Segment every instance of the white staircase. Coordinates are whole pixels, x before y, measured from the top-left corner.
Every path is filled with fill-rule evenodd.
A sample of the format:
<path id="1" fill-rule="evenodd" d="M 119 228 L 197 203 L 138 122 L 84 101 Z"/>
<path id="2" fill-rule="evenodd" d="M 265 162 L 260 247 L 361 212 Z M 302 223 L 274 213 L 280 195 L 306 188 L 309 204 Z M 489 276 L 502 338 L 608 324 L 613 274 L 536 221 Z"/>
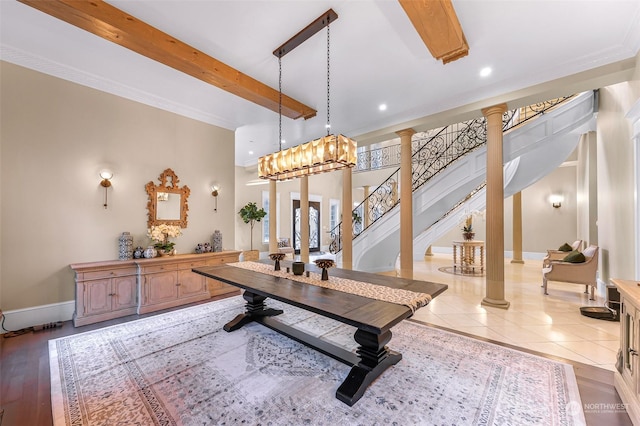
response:
<path id="1" fill-rule="evenodd" d="M 503 151 L 505 167 L 505 197 L 510 196 L 532 184 L 558 167 L 573 152 L 582 134 L 595 129 L 595 92 L 586 92 L 530 122 L 505 133 Z M 421 259 L 427 247 L 453 227 L 459 225 L 459 211 L 485 209 L 485 193 L 482 189 L 449 215 L 442 217 L 486 180 L 486 145 L 469 153 L 449 166 L 413 193 L 413 215 L 414 259 Z M 399 232 L 400 209 L 398 204 L 353 240 L 353 269 L 374 272 L 394 270 L 400 249 Z M 342 251 L 337 256 L 338 264 L 342 259 Z"/>

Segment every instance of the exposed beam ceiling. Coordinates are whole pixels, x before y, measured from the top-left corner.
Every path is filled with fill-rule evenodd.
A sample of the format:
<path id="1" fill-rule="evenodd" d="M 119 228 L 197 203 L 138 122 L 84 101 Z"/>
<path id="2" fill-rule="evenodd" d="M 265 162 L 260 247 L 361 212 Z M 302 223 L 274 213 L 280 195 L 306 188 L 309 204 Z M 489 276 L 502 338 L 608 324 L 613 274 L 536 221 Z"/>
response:
<path id="1" fill-rule="evenodd" d="M 249 76 L 140 20 L 100 0 L 18 0 L 23 3 L 57 18 L 156 61 L 276 112 L 279 112 L 279 92 Z M 316 116 L 316 110 L 283 94 L 282 99 L 282 115 L 293 119 L 302 118 L 307 119 Z"/>
<path id="2" fill-rule="evenodd" d="M 440 60 L 445 64 L 468 55 L 469 47 L 454 9 L 451 0 L 398 0 L 418 33 L 434 58 Z"/>

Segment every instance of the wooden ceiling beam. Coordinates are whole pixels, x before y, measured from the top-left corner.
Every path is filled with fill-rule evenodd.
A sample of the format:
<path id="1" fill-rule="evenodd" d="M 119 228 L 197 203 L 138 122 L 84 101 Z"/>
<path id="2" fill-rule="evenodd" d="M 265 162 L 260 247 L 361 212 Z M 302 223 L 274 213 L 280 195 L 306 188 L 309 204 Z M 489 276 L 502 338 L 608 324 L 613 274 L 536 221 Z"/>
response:
<path id="1" fill-rule="evenodd" d="M 101 0 L 18 0 L 23 3 L 50 15 L 163 64 L 278 113 L 279 108 L 279 92 L 259 81 L 204 53 L 109 4 Z M 283 94 L 282 99 L 282 115 L 293 119 L 302 118 L 307 119 L 316 116 L 316 110 Z"/>
<path id="2" fill-rule="evenodd" d="M 451 0 L 398 0 L 407 15 L 430 52 L 435 59 L 442 60 L 444 64 L 461 58 L 468 55 L 469 47 L 454 9 Z"/>

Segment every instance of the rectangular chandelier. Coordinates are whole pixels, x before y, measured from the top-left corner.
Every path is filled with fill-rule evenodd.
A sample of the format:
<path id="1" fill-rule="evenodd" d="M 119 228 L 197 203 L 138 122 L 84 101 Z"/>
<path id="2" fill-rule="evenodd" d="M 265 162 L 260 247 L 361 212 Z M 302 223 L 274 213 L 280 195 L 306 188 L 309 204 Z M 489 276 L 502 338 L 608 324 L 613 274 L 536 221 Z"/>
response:
<path id="1" fill-rule="evenodd" d="M 329 135 L 318 139 L 261 157 L 258 161 L 258 177 L 264 179 L 281 180 L 338 170 L 343 168 L 356 166 L 356 151 L 357 145 L 355 141 L 343 135 Z"/>

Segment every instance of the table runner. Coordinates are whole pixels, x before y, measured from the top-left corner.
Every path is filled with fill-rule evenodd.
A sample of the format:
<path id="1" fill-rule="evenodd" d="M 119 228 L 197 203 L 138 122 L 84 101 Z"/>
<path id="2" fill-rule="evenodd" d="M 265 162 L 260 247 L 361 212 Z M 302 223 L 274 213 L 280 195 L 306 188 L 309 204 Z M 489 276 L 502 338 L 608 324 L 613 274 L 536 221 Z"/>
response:
<path id="1" fill-rule="evenodd" d="M 320 274 L 310 271 L 309 276 L 303 275 L 294 275 L 283 270 L 275 271 L 273 264 L 268 264 L 250 261 L 230 263 L 226 265 L 237 267 L 313 285 L 373 299 L 407 306 L 414 312 L 421 307 L 426 306 L 432 299 L 431 295 L 407 290 L 388 287 L 329 275 L 329 280 L 323 281 Z"/>

